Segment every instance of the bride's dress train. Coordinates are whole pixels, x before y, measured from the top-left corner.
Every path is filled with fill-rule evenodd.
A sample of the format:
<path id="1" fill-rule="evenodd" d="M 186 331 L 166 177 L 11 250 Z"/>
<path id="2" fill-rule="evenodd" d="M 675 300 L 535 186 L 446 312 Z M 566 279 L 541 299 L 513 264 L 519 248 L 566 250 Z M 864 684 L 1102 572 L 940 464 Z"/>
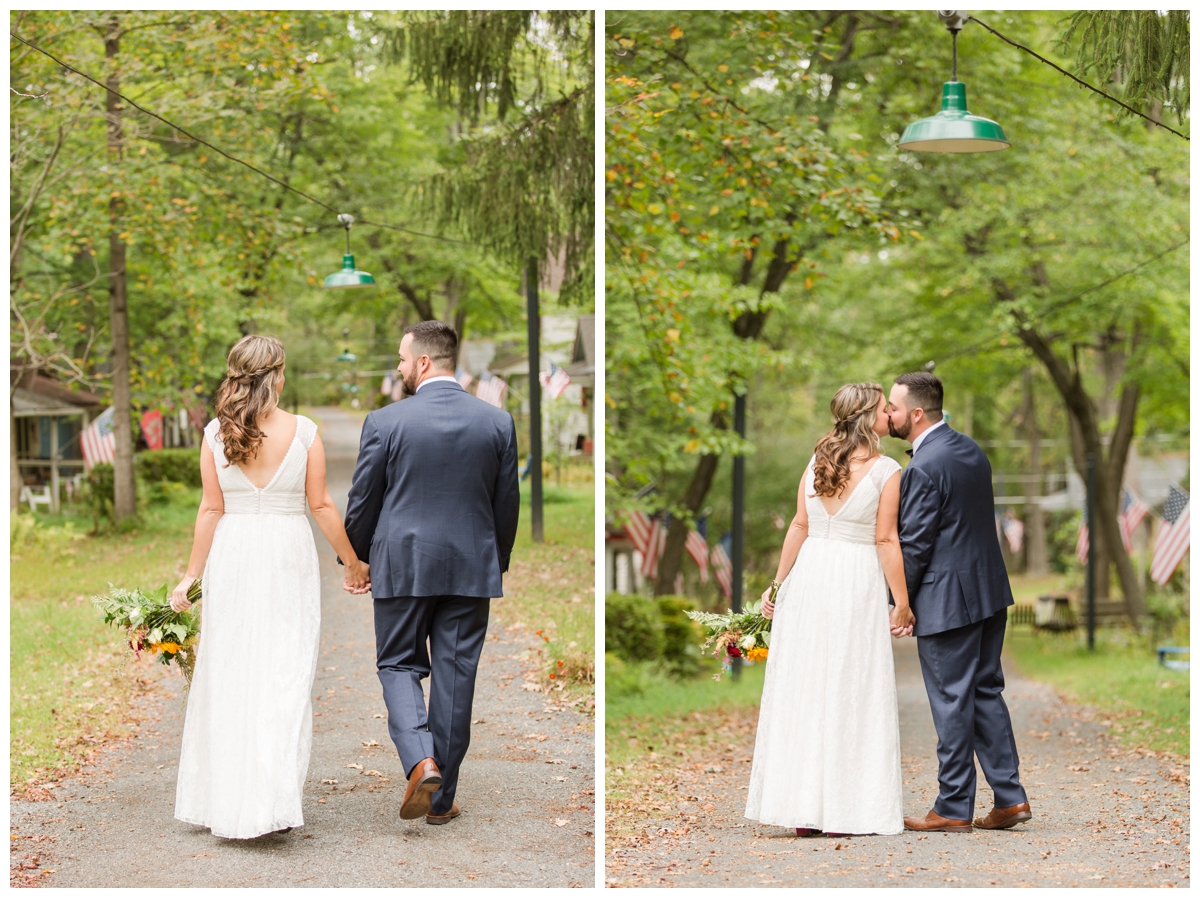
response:
<path id="1" fill-rule="evenodd" d="M 315 423 L 298 415 L 296 434 L 283 460 L 266 488 L 256 488 L 237 465 L 226 466 L 215 419 L 204 432 L 214 455 L 226 509 L 217 526 L 203 576 L 202 631 L 195 673 L 187 704 L 176 796 L 175 818 L 206 827 L 219 837 L 244 839 L 303 824 L 301 802 L 312 743 L 311 691 L 319 653 L 320 599 L 319 561 L 306 511 L 307 454 L 316 433 Z"/>
<path id="2" fill-rule="evenodd" d="M 833 517 L 813 493 L 811 464 L 804 483 L 809 532 L 794 565 L 778 591 L 745 816 L 767 824 L 853 834 L 896 834 L 903 830 L 898 714 L 886 582 L 876 548 L 876 517 L 883 486 L 901 468 L 894 460 L 880 456 Z"/>

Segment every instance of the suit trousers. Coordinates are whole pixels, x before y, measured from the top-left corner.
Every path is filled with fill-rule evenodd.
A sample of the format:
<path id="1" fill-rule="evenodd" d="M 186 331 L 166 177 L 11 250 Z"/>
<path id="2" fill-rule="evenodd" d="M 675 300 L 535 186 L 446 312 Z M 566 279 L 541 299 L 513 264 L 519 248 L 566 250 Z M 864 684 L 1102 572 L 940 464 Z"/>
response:
<path id="1" fill-rule="evenodd" d="M 974 811 L 976 787 L 976 756 L 994 794 L 996 807 L 1010 807 L 1028 800 L 1018 775 L 1019 761 L 1009 713 L 1002 696 L 1004 684 L 1001 656 L 1008 609 L 1003 609 L 986 619 L 941 633 L 917 637 L 918 652 L 938 739 L 939 796 L 932 810 L 946 818 L 971 821 Z"/>
<path id="2" fill-rule="evenodd" d="M 432 798 L 432 814 L 447 814 L 453 805 L 460 767 L 469 745 L 472 707 L 477 669 L 487 628 L 490 600 L 485 598 L 453 596 L 374 598 L 374 608 L 377 648 L 377 669 L 388 713 L 388 729 L 403 765 L 406 778 L 422 759 L 433 758 L 442 775 L 442 785 Z M 420 680 L 430 676 L 428 713 Z"/>

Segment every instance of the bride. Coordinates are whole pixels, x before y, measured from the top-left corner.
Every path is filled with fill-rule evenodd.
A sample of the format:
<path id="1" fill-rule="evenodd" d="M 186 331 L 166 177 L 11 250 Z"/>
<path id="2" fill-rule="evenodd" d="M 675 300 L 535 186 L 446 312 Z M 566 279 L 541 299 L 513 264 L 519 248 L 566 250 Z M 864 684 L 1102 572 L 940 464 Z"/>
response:
<path id="1" fill-rule="evenodd" d="M 913 625 L 897 531 L 901 466 L 878 452 L 880 437 L 888 433 L 887 402 L 880 384 L 866 383 L 841 386 L 830 404 L 835 427 L 820 440 L 800 484 L 796 514 L 785 537 L 774 588 L 781 581 L 773 604 L 768 591 L 763 594 L 762 613 L 774 618 L 745 817 L 768 824 L 797 828 L 797 834 L 897 834 L 904 830 L 897 699 L 890 635 L 911 635 Z M 896 604 L 889 614 L 888 587 Z"/>
<path id="2" fill-rule="evenodd" d="M 324 450 L 313 420 L 284 412 L 277 403 L 284 384 L 285 352 L 275 337 L 252 335 L 240 339 L 227 356 L 227 375 L 216 395 L 217 417 L 205 428 L 200 460 L 203 490 L 187 574 L 172 593 L 172 609 L 188 609 L 187 590 L 202 573 L 203 627 L 184 725 L 175 807 L 176 819 L 209 828 L 216 837 L 246 839 L 303 825 L 301 802 L 312 742 L 311 690 L 318 658 L 321 592 L 318 557 L 305 510 L 305 499 L 319 527 L 347 566 L 346 589 L 366 592 L 368 569 L 357 559 L 326 486 Z"/>

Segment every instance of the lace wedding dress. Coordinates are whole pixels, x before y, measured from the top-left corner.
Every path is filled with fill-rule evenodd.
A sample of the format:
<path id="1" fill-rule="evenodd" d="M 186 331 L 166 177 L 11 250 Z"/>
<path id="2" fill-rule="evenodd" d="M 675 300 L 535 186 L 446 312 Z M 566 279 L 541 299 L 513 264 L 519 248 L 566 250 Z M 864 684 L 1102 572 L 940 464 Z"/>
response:
<path id="1" fill-rule="evenodd" d="M 224 506 L 203 574 L 202 627 L 195 672 L 187 703 L 174 814 L 181 821 L 207 827 L 217 836 L 244 839 L 303 824 L 301 801 L 312 744 L 311 690 L 319 652 L 320 588 L 318 556 L 306 511 L 307 452 L 317 431 L 315 423 L 298 415 L 296 433 L 281 464 L 265 488 L 256 488 L 239 467 L 226 464 L 216 419 L 205 428 L 205 438 L 215 457 Z"/>
<path id="2" fill-rule="evenodd" d="M 878 506 L 883 486 L 901 468 L 894 460 L 881 456 L 861 479 L 836 514 L 830 516 L 814 492 L 811 462 L 803 479 L 810 530 L 793 567 L 778 591 L 745 816 L 763 823 L 851 834 L 895 834 L 903 831 L 902 794 L 897 697 L 891 643 L 887 586 L 875 544 Z"/>

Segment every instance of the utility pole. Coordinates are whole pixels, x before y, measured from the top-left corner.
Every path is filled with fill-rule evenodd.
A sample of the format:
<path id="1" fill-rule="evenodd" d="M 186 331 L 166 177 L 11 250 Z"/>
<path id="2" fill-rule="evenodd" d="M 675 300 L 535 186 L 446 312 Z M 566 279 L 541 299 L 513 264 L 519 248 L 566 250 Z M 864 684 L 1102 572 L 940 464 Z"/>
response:
<path id="1" fill-rule="evenodd" d="M 538 543 L 543 542 L 542 452 L 539 342 L 540 335 L 539 305 L 537 288 L 538 280 L 538 264 L 536 258 L 530 258 L 527 265 L 526 280 L 529 376 L 531 509 L 532 540 Z"/>
<path id="2" fill-rule="evenodd" d="M 733 511 L 732 534 L 732 585 L 731 594 L 732 610 L 736 613 L 741 613 L 743 605 L 745 486 L 745 457 L 741 454 L 733 456 Z M 734 412 L 734 430 L 744 440 L 746 433 L 746 396 L 738 393 L 735 397 Z M 732 666 L 732 674 L 735 679 L 741 675 L 741 658 L 734 658 Z"/>

